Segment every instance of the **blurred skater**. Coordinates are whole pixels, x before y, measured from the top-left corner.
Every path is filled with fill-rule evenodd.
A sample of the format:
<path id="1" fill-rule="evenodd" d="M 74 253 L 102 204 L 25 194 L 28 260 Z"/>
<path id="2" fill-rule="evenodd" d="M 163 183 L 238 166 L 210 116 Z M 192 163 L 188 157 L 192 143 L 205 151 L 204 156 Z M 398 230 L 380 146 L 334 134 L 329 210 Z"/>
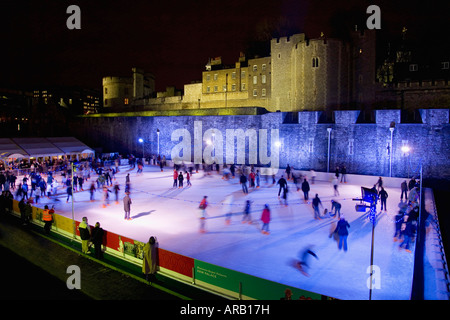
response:
<path id="1" fill-rule="evenodd" d="M 124 219 L 127 220 L 131 220 L 130 214 L 131 208 L 131 206 L 132 202 L 128 192 L 126 192 L 124 199 L 123 197 L 123 202 L 125 215 Z"/>
<path id="2" fill-rule="evenodd" d="M 316 257 L 314 258 L 318 259 L 318 256 L 311 250 L 312 248 L 312 246 L 311 246 L 302 250 L 299 254 L 300 261 L 297 264 L 297 266 L 302 273 L 306 276 L 310 276 L 309 275 L 307 271 L 309 270 L 309 261 L 311 256 Z"/>
<path id="3" fill-rule="evenodd" d="M 206 215 L 207 217 L 206 209 L 208 205 L 207 198 L 205 195 L 199 205 L 200 213 L 200 226 L 199 231 L 200 233 L 204 233 L 206 232 L 205 225 Z"/>
<path id="4" fill-rule="evenodd" d="M 245 208 L 244 209 L 242 223 L 249 222 L 247 223 L 251 224 L 251 216 L 250 214 L 251 202 L 250 200 L 246 200 Z"/>
<path id="5" fill-rule="evenodd" d="M 320 205 L 323 209 L 323 206 L 319 197 L 317 193 L 315 197 L 312 201 L 312 206 L 314 210 L 314 219 L 319 219 L 321 218 L 319 210 L 320 210 L 319 207 Z"/>
<path id="6" fill-rule="evenodd" d="M 223 205 L 224 205 L 225 217 L 225 222 L 228 226 L 231 222 L 232 211 L 233 199 L 233 195 L 231 194 L 225 198 Z"/>
<path id="7" fill-rule="evenodd" d="M 267 205 L 266 203 L 261 216 L 261 220 L 263 223 L 263 227 L 262 225 L 261 231 L 262 233 L 267 235 L 270 234 L 269 231 L 269 225 L 271 217 L 270 216 L 270 210 L 268 204 Z"/>

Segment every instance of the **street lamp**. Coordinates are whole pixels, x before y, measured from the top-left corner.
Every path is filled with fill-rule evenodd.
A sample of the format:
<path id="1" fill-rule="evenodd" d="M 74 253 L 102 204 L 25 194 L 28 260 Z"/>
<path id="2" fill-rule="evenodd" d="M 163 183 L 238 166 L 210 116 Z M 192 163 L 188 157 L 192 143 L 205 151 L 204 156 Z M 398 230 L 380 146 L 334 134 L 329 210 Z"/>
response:
<path id="1" fill-rule="evenodd" d="M 160 137 L 160 131 L 161 130 L 157 129 L 157 155 L 159 155 L 160 151 L 160 139 L 159 141 Z"/>
<path id="2" fill-rule="evenodd" d="M 389 129 L 391 133 L 390 147 L 389 152 L 389 176 L 392 177 L 392 161 L 393 143 L 393 135 L 394 127 L 390 127 Z"/>
<path id="3" fill-rule="evenodd" d="M 330 150 L 331 134 L 332 128 L 327 128 L 328 134 L 328 148 L 327 165 L 327 172 L 329 172 L 330 164 Z"/>
<path id="4" fill-rule="evenodd" d="M 142 158 L 144 158 L 144 140 L 141 138 L 140 137 L 138 141 L 140 141 L 138 142 L 142 144 Z"/>

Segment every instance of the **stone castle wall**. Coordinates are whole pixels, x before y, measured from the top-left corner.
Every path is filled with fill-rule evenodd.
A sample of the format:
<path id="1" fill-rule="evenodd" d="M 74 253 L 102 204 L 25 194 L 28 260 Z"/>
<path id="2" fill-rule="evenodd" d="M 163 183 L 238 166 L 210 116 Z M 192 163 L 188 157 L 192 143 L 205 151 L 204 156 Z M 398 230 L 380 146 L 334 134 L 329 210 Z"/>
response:
<path id="1" fill-rule="evenodd" d="M 102 148 L 104 152 L 119 152 L 125 155 L 131 153 L 138 157 L 142 156 L 142 146 L 138 141 L 139 137 L 145 140 L 144 151 L 146 156 L 157 153 L 158 143 L 158 129 L 160 154 L 170 159 L 172 150 L 181 140 L 172 141 L 171 137 L 175 130 L 182 129 L 191 137 L 191 155 L 190 159 L 194 160 L 194 141 L 196 133 L 202 140 L 201 149 L 205 150 L 207 143 L 206 133 L 210 128 L 215 130 L 215 139 L 223 138 L 223 161 L 226 161 L 226 137 L 230 130 L 242 129 L 244 134 L 256 134 L 258 148 L 263 141 L 260 134 L 266 132 L 268 150 L 266 155 L 269 157 L 275 142 L 279 142 L 279 167 L 284 168 L 288 164 L 297 169 L 307 170 L 326 171 L 328 166 L 328 155 L 330 172 L 337 166 L 346 166 L 348 173 L 389 176 L 391 171 L 393 177 L 409 177 L 419 174 L 419 168 L 422 163 L 425 178 L 450 179 L 450 136 L 449 109 L 420 109 L 423 123 L 401 123 L 400 110 L 376 110 L 375 115 L 375 123 L 357 123 L 359 111 L 334 111 L 334 122 L 321 123 L 321 111 L 303 112 L 297 113 L 298 117 L 292 117 L 292 114 L 279 112 L 255 115 L 205 116 L 127 116 L 121 115 L 105 117 L 91 116 L 79 117 L 71 125 L 72 134 L 94 148 Z M 245 146 L 245 156 L 247 164 L 254 147 L 247 136 Z M 239 152 L 237 140 L 233 147 L 235 158 Z M 271 133 L 278 131 L 278 139 L 271 141 Z M 390 146 L 391 136 L 390 125 L 395 124 L 392 136 L 392 146 Z M 406 144 L 411 150 L 406 153 L 401 150 Z M 194 132 L 200 123 L 202 132 Z M 328 141 L 330 141 L 330 151 L 328 154 Z M 331 128 L 330 139 L 327 128 Z M 258 162 L 262 159 L 258 153 Z"/>

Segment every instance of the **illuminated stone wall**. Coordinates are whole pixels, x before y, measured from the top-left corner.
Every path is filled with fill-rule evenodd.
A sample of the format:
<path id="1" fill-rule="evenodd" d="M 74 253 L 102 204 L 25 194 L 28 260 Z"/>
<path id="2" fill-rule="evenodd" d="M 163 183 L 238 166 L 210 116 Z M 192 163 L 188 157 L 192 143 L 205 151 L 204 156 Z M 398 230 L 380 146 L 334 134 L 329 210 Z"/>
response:
<path id="1" fill-rule="evenodd" d="M 450 156 L 450 136 L 449 109 L 427 109 L 421 111 L 423 123 L 401 123 L 400 110 L 376 110 L 374 123 L 358 123 L 359 111 L 335 111 L 333 121 L 323 122 L 320 111 L 295 113 L 299 116 L 294 118 L 292 113 L 272 113 L 248 115 L 208 115 L 160 116 L 112 115 L 80 117 L 71 124 L 72 134 L 93 148 L 102 148 L 104 152 L 119 152 L 125 155 L 131 153 L 138 157 L 142 156 L 142 146 L 138 141 L 139 137 L 145 140 L 144 149 L 145 155 L 156 154 L 158 145 L 158 129 L 160 153 L 170 159 L 173 148 L 182 140 L 172 141 L 172 135 L 176 129 L 185 129 L 192 139 L 191 159 L 194 160 L 194 127 L 201 122 L 202 149 L 206 148 L 205 132 L 210 129 L 216 130 L 216 137 L 221 134 L 224 148 L 228 130 L 241 130 L 251 133 L 253 129 L 258 136 L 258 147 L 261 143 L 260 132 L 266 132 L 269 151 L 275 141 L 271 140 L 271 132 L 278 131 L 279 151 L 279 167 L 284 168 L 288 163 L 296 169 L 326 171 L 329 157 L 330 161 L 330 171 L 334 171 L 337 166 L 346 166 L 348 173 L 389 176 L 391 169 L 393 177 L 407 177 L 419 173 L 420 164 L 423 165 L 425 175 L 430 178 L 442 178 L 450 179 L 450 168 L 448 160 Z M 245 147 L 246 160 L 248 164 L 250 152 L 248 138 Z M 392 136 L 392 146 L 390 145 L 391 137 L 390 125 L 394 122 L 395 126 Z M 406 144 L 411 150 L 407 153 L 401 151 Z M 328 154 L 328 141 L 330 141 L 330 153 Z M 327 128 L 331 128 L 330 139 Z M 238 153 L 236 142 L 234 153 Z"/>

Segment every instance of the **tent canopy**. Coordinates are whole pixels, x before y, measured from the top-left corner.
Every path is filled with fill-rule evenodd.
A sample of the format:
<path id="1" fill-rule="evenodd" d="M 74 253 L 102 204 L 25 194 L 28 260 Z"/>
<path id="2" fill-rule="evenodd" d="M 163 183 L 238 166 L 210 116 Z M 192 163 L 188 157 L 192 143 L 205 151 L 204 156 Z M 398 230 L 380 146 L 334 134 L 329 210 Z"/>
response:
<path id="1" fill-rule="evenodd" d="M 53 137 L 49 138 L 0 138 L 0 158 L 33 158 L 46 157 L 83 154 L 95 154 L 94 150 L 89 147 L 74 137 Z"/>

